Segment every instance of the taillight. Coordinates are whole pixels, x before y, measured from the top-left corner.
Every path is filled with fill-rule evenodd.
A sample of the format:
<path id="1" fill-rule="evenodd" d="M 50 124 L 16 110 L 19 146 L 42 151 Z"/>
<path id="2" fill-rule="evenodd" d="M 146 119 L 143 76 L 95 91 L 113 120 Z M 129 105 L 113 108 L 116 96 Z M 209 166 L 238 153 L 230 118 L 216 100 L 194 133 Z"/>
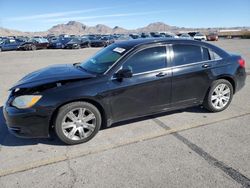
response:
<path id="1" fill-rule="evenodd" d="M 241 58 L 241 59 L 238 60 L 238 62 L 240 66 L 240 67 L 245 68 L 245 60 Z"/>

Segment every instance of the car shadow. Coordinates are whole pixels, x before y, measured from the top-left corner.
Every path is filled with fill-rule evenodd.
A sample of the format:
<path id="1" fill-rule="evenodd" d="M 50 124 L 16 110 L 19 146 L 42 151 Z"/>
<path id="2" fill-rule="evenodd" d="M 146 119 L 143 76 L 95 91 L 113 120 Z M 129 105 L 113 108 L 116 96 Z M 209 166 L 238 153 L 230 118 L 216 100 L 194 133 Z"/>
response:
<path id="1" fill-rule="evenodd" d="M 10 147 L 17 146 L 34 145 L 41 144 L 50 145 L 65 146 L 65 144 L 60 141 L 55 134 L 53 130 L 51 133 L 51 137 L 49 138 L 40 138 L 28 139 L 15 137 L 14 135 L 10 134 L 7 128 L 3 114 L 3 107 L 0 107 L 0 146 L 6 146 Z M 113 124 L 111 127 L 107 127 L 101 128 L 100 132 L 101 131 L 107 129 L 108 129 L 121 126 L 127 124 L 133 123 L 159 117 L 173 114 L 186 112 L 195 113 L 206 113 L 208 112 L 204 109 L 200 107 L 191 107 L 193 108 L 189 108 L 181 110 L 176 110 L 174 111 L 161 113 L 144 117 L 128 120 Z"/>

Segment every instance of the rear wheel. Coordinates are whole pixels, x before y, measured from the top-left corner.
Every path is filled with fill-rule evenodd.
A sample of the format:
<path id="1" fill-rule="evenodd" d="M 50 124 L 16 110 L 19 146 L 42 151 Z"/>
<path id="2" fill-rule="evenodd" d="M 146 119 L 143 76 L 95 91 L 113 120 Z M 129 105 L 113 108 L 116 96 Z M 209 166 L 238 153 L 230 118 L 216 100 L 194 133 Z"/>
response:
<path id="1" fill-rule="evenodd" d="M 31 51 L 32 49 L 33 51 L 37 49 L 35 45 L 32 45 L 31 47 Z"/>
<path id="2" fill-rule="evenodd" d="M 232 84 L 228 81 L 224 79 L 220 79 L 213 82 L 210 89 L 207 94 L 203 104 L 206 109 L 212 112 L 219 112 L 224 110 L 228 107 L 232 100 L 233 96 L 233 89 Z"/>
<path id="3" fill-rule="evenodd" d="M 102 119 L 99 110 L 93 105 L 89 103 L 85 102 L 74 102 L 66 105 L 60 108 L 56 119 L 55 128 L 56 133 L 60 140 L 67 144 L 77 144 L 89 141 L 91 139 L 97 134 L 100 128 Z"/>

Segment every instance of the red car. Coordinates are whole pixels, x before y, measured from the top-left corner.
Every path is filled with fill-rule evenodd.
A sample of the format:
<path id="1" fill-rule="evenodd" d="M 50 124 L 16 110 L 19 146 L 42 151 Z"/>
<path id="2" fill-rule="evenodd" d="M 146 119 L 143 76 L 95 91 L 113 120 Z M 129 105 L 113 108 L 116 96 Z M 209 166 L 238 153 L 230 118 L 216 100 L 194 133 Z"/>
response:
<path id="1" fill-rule="evenodd" d="M 211 34 L 207 35 L 207 41 L 218 41 L 218 35 L 215 33 L 209 33 Z"/>

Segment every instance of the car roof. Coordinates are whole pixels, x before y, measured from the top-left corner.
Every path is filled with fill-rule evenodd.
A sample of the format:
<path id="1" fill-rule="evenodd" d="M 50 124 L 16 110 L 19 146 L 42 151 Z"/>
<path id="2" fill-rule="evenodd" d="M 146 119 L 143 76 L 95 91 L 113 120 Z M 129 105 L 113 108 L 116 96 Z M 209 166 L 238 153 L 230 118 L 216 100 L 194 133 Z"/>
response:
<path id="1" fill-rule="evenodd" d="M 146 38 L 142 39 L 134 39 L 126 41 L 123 41 L 115 43 L 118 47 L 124 48 L 127 50 L 129 50 L 133 48 L 138 48 L 150 45 L 157 44 L 186 44 L 203 46 L 208 48 L 211 49 L 219 54 L 219 55 L 224 56 L 224 57 L 229 55 L 229 54 L 220 48 L 209 43 L 195 40 L 186 39 L 176 38 L 172 39 L 162 38 Z"/>
<path id="2" fill-rule="evenodd" d="M 127 49 L 133 48 L 136 47 L 149 45 L 154 44 L 160 43 L 158 44 L 165 43 L 180 43 L 197 44 L 201 45 L 201 42 L 203 45 L 203 42 L 195 41 L 195 40 L 177 39 L 158 38 L 145 38 L 141 39 L 135 39 L 126 41 L 116 42 L 117 46 L 123 47 Z"/>

